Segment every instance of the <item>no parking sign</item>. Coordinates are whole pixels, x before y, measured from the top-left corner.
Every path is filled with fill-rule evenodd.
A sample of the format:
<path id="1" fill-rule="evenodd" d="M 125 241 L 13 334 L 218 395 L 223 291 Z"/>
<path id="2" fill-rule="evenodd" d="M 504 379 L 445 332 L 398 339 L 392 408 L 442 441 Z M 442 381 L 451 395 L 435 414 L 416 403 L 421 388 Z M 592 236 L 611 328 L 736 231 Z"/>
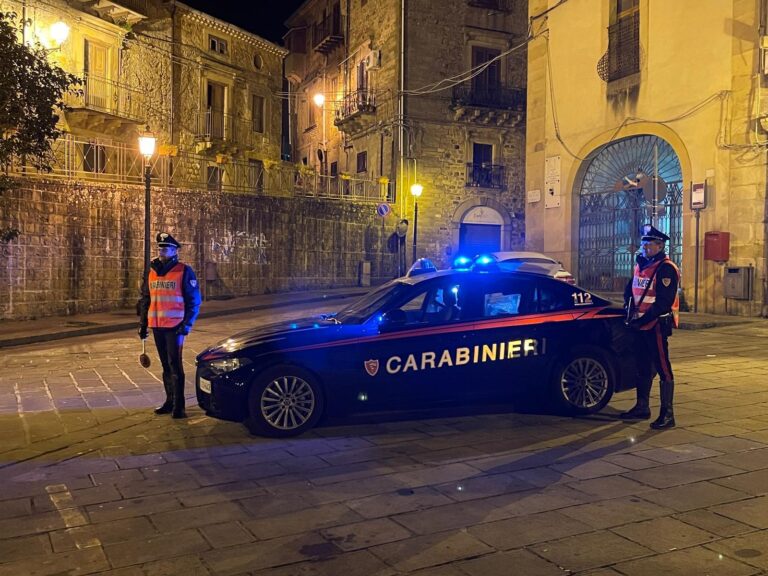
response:
<path id="1" fill-rule="evenodd" d="M 391 211 L 391 208 L 389 204 L 385 202 L 384 202 L 377 205 L 376 212 L 378 216 L 383 217 L 387 216 Z"/>

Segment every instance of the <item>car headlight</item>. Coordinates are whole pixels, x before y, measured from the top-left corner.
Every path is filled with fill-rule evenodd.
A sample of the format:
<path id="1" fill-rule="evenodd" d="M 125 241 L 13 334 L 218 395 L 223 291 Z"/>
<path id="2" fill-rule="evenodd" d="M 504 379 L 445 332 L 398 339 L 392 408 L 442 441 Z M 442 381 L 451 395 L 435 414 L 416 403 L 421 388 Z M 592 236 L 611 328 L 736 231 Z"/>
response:
<path id="1" fill-rule="evenodd" d="M 251 361 L 246 358 L 226 358 L 209 362 L 208 365 L 216 374 L 221 374 L 233 371 L 251 363 Z"/>

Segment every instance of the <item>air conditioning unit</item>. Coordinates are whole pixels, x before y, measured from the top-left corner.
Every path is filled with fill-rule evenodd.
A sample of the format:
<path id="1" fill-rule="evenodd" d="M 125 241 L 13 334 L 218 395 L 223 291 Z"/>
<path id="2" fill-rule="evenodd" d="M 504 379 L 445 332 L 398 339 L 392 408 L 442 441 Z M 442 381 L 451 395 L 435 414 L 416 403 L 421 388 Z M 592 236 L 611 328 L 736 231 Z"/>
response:
<path id="1" fill-rule="evenodd" d="M 371 52 L 366 56 L 365 61 L 365 66 L 367 70 L 372 70 L 380 68 L 381 60 L 381 50 L 371 50 Z"/>

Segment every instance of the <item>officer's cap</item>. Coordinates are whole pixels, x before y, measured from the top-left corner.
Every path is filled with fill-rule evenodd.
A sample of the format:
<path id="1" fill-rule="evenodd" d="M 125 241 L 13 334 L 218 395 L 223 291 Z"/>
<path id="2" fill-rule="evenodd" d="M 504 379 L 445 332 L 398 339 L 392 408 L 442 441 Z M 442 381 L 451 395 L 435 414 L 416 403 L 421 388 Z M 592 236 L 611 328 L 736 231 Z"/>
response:
<path id="1" fill-rule="evenodd" d="M 180 243 L 168 233 L 161 232 L 157 234 L 156 239 L 157 245 L 160 247 L 173 247 L 177 248 L 177 249 L 181 247 Z"/>
<path id="2" fill-rule="evenodd" d="M 664 243 L 670 240 L 669 236 L 660 231 L 650 224 L 645 224 L 641 229 L 642 236 L 640 241 L 653 241 L 660 242 Z"/>

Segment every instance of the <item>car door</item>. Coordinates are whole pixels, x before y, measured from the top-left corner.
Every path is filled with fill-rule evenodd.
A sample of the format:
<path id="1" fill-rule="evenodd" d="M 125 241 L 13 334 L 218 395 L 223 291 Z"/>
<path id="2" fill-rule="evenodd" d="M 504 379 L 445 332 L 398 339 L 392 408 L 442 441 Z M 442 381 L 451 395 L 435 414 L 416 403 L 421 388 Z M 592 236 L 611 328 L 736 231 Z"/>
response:
<path id="1" fill-rule="evenodd" d="M 538 385 L 537 375 L 542 372 L 546 362 L 547 344 L 538 331 L 538 321 L 535 304 L 535 285 L 531 279 L 513 274 L 497 274 L 489 276 L 474 286 L 472 317 L 475 321 L 471 345 L 476 385 L 471 388 L 470 400 L 496 400 L 505 401 L 511 399 L 519 390 Z"/>
<path id="2" fill-rule="evenodd" d="M 463 402 L 466 394 L 467 376 L 472 372 L 468 360 L 469 351 L 467 343 L 471 337 L 471 324 L 462 319 L 460 306 L 463 281 L 459 278 L 449 275 L 420 282 L 407 295 L 389 304 L 372 319 L 369 335 L 361 339 L 353 352 L 360 365 L 358 384 L 369 401 L 370 408 L 405 409 Z"/>

